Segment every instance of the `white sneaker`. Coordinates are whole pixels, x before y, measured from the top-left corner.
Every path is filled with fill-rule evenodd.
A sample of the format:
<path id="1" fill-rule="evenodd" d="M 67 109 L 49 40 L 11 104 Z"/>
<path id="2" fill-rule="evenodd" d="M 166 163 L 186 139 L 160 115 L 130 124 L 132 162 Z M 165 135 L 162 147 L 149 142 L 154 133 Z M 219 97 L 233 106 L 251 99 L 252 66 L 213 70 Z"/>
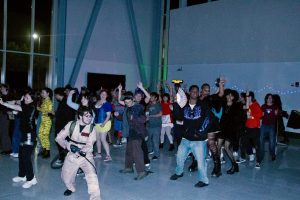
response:
<path id="1" fill-rule="evenodd" d="M 21 177 L 17 176 L 13 178 L 12 181 L 17 183 L 20 182 L 25 182 L 26 180 L 26 175 L 25 177 Z"/>
<path id="2" fill-rule="evenodd" d="M 254 161 L 255 157 L 254 154 L 250 154 L 252 155 L 249 155 L 249 161 Z"/>
<path id="3" fill-rule="evenodd" d="M 127 138 L 122 138 L 121 141 L 122 144 L 126 144 L 127 142 Z"/>
<path id="4" fill-rule="evenodd" d="M 10 156 L 14 158 L 18 158 L 18 153 L 11 153 Z"/>
<path id="5" fill-rule="evenodd" d="M 26 189 L 31 187 L 32 186 L 37 184 L 37 181 L 35 177 L 30 181 L 26 181 L 22 186 L 23 188 L 27 188 Z"/>
<path id="6" fill-rule="evenodd" d="M 253 154 L 256 154 L 256 150 L 257 149 L 253 148 L 252 149 Z"/>

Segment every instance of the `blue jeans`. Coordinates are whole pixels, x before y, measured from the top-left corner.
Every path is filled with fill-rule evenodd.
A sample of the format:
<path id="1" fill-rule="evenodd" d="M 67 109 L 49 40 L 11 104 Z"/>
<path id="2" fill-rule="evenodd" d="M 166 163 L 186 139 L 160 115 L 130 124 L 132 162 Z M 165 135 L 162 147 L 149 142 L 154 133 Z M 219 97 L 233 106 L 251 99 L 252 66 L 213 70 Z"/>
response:
<path id="1" fill-rule="evenodd" d="M 20 117 L 16 116 L 15 115 L 14 126 L 13 130 L 12 145 L 12 152 L 15 153 L 19 153 L 20 137 L 21 137 L 20 128 Z"/>
<path id="2" fill-rule="evenodd" d="M 207 162 L 205 158 L 206 157 L 207 149 L 207 141 L 190 141 L 184 138 L 183 138 L 178 148 L 176 160 L 177 161 L 177 165 L 175 171 L 176 174 L 179 175 L 183 173 L 184 165 L 186 159 L 190 152 L 192 152 L 195 157 L 197 161 L 198 167 L 198 180 L 208 184 L 209 182 L 207 175 Z"/>
<path id="3" fill-rule="evenodd" d="M 151 153 L 152 150 L 154 152 L 153 156 L 159 157 L 160 155 L 159 146 L 160 140 L 161 126 L 159 127 L 155 127 L 151 128 L 147 127 L 148 135 L 148 149 Z"/>
<path id="4" fill-rule="evenodd" d="M 269 152 L 272 157 L 275 156 L 275 150 L 276 140 L 276 136 L 275 125 L 262 125 L 260 129 L 260 150 L 261 160 L 263 160 L 264 156 L 264 141 L 266 136 L 270 137 L 269 138 Z"/>

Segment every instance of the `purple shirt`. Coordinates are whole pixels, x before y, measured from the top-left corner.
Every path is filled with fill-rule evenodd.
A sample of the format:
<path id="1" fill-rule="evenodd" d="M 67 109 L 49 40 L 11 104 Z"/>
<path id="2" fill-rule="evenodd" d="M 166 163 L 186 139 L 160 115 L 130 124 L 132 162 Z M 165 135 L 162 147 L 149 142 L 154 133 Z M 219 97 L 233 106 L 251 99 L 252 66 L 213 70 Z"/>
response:
<path id="1" fill-rule="evenodd" d="M 273 105 L 269 106 L 267 104 L 263 104 L 261 108 L 262 108 L 263 114 L 264 112 L 262 119 L 262 125 L 275 125 L 276 123 L 277 117 L 275 113 L 276 110 L 278 110 L 277 105 L 276 107 L 273 103 Z"/>

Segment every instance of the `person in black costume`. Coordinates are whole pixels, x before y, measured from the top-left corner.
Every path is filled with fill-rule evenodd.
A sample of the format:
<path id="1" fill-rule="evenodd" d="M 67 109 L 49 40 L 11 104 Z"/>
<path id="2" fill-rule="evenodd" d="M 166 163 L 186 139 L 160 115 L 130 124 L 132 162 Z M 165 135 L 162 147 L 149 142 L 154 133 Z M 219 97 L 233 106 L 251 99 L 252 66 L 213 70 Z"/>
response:
<path id="1" fill-rule="evenodd" d="M 218 143 L 219 151 L 225 140 L 225 151 L 229 158 L 231 162 L 232 166 L 228 171 L 227 169 L 227 174 L 234 174 L 235 172 L 239 172 L 239 168 L 234 158 L 232 148 L 231 148 L 233 143 L 237 141 L 238 141 L 238 136 L 240 132 L 243 128 L 244 122 L 246 118 L 244 114 L 242 104 L 238 103 L 239 96 L 238 92 L 234 90 L 228 89 L 226 89 L 225 92 L 226 101 L 223 106 L 223 111 L 222 116 L 220 122 L 221 131 L 223 131 L 218 136 Z"/>

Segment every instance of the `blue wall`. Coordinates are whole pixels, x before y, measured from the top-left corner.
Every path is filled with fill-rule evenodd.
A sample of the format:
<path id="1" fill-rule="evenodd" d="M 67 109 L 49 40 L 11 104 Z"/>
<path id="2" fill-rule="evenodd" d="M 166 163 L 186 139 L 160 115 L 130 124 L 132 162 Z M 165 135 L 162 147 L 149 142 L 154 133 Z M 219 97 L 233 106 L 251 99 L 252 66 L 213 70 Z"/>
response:
<path id="1" fill-rule="evenodd" d="M 200 85 L 204 82 L 209 82 L 212 86 L 217 76 L 224 75 L 227 81 L 227 87 L 235 88 L 239 90 L 251 89 L 255 91 L 259 102 L 263 104 L 263 99 L 266 93 L 276 93 L 281 94 L 284 108 L 289 111 L 293 109 L 300 110 L 300 92 L 299 88 L 291 87 L 291 82 L 300 81 L 300 42 L 299 38 L 300 32 L 300 1 L 296 0 L 253 0 L 249 1 L 241 0 L 222 0 L 171 11 L 169 50 L 169 79 L 184 79 L 187 84 L 196 84 Z M 182 67 L 182 71 L 176 70 Z"/>
<path id="2" fill-rule="evenodd" d="M 130 25 L 126 3 L 126 0 L 103 0 L 102 6 L 100 10 L 94 30 L 90 40 L 80 72 L 75 85 L 79 87 L 87 83 L 86 77 L 88 72 L 126 75 L 126 84 L 128 89 L 134 89 L 138 81 L 140 81 L 138 68 L 135 49 L 132 35 Z M 65 72 L 65 83 L 68 81 L 82 40 L 94 2 L 94 0 L 74 0 L 68 1 L 67 14 L 67 28 L 66 49 Z M 152 66 L 152 34 L 154 23 L 154 4 L 160 1 L 138 0 L 132 0 L 133 4 L 142 51 L 144 61 L 147 74 L 150 76 L 150 70 Z"/>

